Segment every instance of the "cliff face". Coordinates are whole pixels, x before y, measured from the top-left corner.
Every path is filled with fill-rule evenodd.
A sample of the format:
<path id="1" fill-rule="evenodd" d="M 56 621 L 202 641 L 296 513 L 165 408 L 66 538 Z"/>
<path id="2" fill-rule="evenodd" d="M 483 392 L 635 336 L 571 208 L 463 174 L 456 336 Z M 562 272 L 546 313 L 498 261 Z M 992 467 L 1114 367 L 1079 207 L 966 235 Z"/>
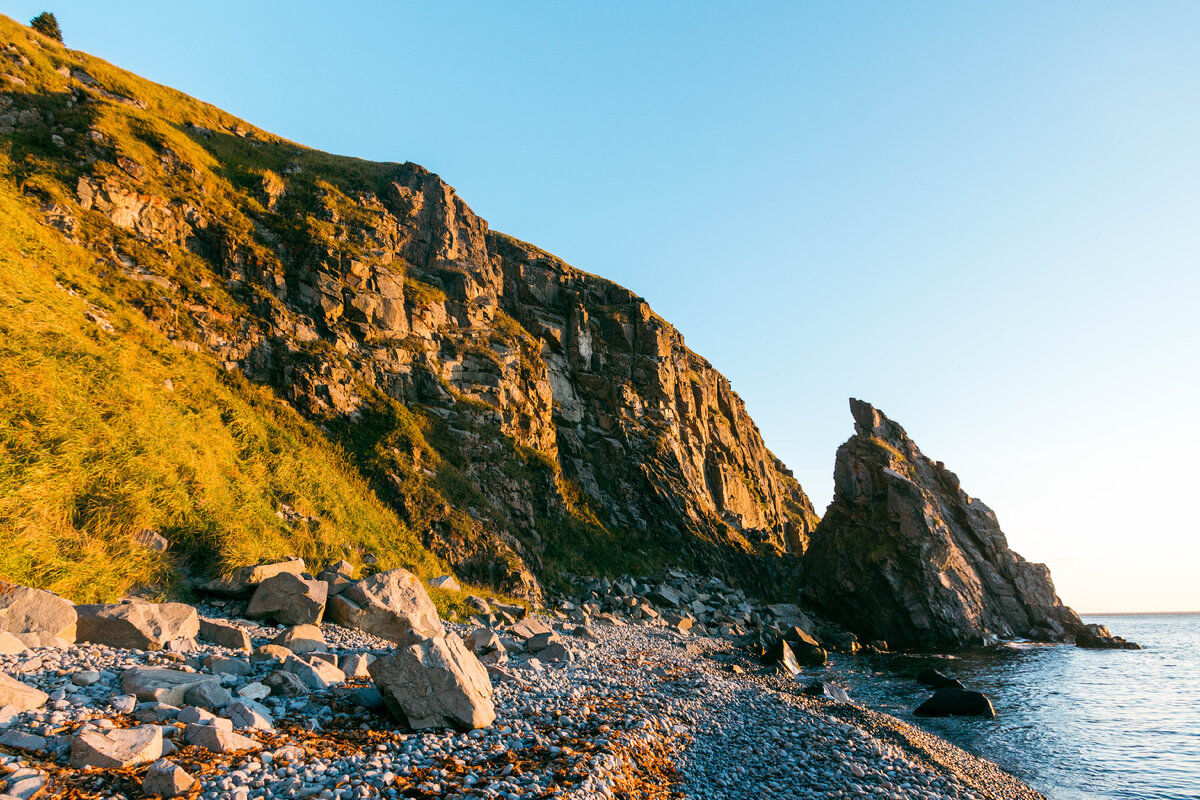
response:
<path id="1" fill-rule="evenodd" d="M 376 164 L 315 152 L 260 131 L 219 111 L 73 51 L 8 31 L 11 82 L 0 100 L 1 118 L 28 196 L 69 241 L 91 250 L 115 297 L 138 307 L 162 334 L 182 348 L 202 353 L 272 389 L 285 401 L 317 421 L 354 456 L 377 490 L 431 547 L 466 575 L 536 597 L 544 568 L 600 572 L 642 561 L 707 562 L 721 572 L 739 560 L 802 554 L 817 517 L 791 472 L 771 454 L 728 381 L 685 345 L 682 336 L 630 291 L 567 265 L 532 246 L 493 231 L 437 176 L 414 164 Z"/>
<path id="2" fill-rule="evenodd" d="M 891 646 L 934 649 L 967 647 L 1009 637 L 1059 641 L 1083 629 L 1078 616 L 1058 599 L 1046 565 L 1027 562 L 1011 550 L 992 510 L 963 491 L 955 474 L 924 456 L 900 426 L 865 402 L 850 399 L 856 434 L 836 452 L 834 499 L 814 535 L 805 560 L 806 598 L 828 615 L 866 639 L 885 639 Z"/>

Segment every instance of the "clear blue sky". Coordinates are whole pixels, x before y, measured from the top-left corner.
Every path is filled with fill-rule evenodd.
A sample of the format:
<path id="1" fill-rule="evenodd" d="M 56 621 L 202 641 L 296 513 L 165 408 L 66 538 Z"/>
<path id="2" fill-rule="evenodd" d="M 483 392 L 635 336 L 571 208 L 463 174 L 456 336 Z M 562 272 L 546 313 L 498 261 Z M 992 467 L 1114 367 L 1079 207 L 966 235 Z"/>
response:
<path id="1" fill-rule="evenodd" d="M 224 108 L 266 129 L 312 147 L 378 160 L 415 161 L 441 174 L 493 226 L 638 291 L 733 381 L 775 452 L 791 466 L 821 511 L 831 496 L 834 450 L 852 430 L 846 397 L 869 399 L 908 429 L 927 454 L 957 470 L 966 489 L 996 510 L 1015 550 L 1049 564 L 1064 599 L 1081 611 L 1200 609 L 1200 45 L 1200 3 L 580 3 L 359 3 L 352 14 L 327 3 L 4 2 L 4 12 L 23 21 L 47 7 L 58 15 L 67 43 Z"/>

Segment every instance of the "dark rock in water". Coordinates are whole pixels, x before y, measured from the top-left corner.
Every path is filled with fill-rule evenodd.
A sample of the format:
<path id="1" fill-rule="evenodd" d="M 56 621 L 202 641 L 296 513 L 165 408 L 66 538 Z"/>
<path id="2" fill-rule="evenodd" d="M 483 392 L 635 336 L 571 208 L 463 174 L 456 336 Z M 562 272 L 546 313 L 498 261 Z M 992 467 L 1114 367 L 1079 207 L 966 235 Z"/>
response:
<path id="1" fill-rule="evenodd" d="M 841 703 L 850 703 L 851 699 L 845 689 L 836 685 L 822 681 L 816 681 L 806 686 L 803 690 L 803 694 L 810 696 L 825 697 Z"/>
<path id="2" fill-rule="evenodd" d="M 989 699 L 980 692 L 948 687 L 937 690 L 934 695 L 919 706 L 914 713 L 918 716 L 968 716 L 995 717 L 995 711 Z"/>
<path id="3" fill-rule="evenodd" d="M 1141 649 L 1140 645 L 1113 634 L 1106 626 L 1098 624 L 1089 624 L 1075 635 L 1075 643 L 1077 647 L 1091 649 Z"/>
<path id="4" fill-rule="evenodd" d="M 814 638 L 799 627 L 791 627 L 783 636 L 784 640 L 789 644 L 798 663 L 805 666 L 819 666 L 825 663 L 827 659 L 827 652 Z"/>
<path id="5" fill-rule="evenodd" d="M 916 681 L 922 685 L 931 687 L 937 689 L 946 688 L 965 689 L 964 685 L 956 679 L 949 677 L 938 671 L 933 669 L 923 669 L 917 674 Z"/>
<path id="6" fill-rule="evenodd" d="M 767 651 L 760 661 L 765 665 L 780 665 L 794 676 L 800 673 L 800 667 L 791 648 L 785 640 L 781 638 L 774 643 Z"/>
<path id="7" fill-rule="evenodd" d="M 955 649 L 990 644 L 1006 637 L 1067 641 L 1084 627 L 1078 616 L 1057 597 L 1046 566 L 1029 562 L 1010 550 L 993 511 L 961 490 L 958 478 L 942 464 L 925 457 L 901 427 L 866 402 L 850 400 L 857 433 L 838 449 L 835 468 L 835 495 L 804 556 L 805 598 L 831 619 L 854 631 L 864 640 L 882 639 L 899 648 Z"/>

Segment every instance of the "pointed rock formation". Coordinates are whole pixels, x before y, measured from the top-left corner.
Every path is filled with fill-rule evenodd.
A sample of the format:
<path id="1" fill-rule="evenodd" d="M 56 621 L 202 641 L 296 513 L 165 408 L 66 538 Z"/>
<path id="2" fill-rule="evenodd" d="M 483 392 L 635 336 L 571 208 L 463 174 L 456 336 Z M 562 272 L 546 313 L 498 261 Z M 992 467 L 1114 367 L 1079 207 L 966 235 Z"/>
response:
<path id="1" fill-rule="evenodd" d="M 813 537 L 804 563 L 807 601 L 866 640 L 881 639 L 896 647 L 946 649 L 988 644 L 998 638 L 1023 637 L 1041 640 L 1066 640 L 1083 628 L 1080 618 L 1057 597 L 1046 565 L 1028 562 L 1011 550 L 992 510 L 960 489 L 958 476 L 924 456 L 903 429 L 868 403 L 850 399 L 856 434 L 839 448 L 835 463 L 835 496 Z"/>

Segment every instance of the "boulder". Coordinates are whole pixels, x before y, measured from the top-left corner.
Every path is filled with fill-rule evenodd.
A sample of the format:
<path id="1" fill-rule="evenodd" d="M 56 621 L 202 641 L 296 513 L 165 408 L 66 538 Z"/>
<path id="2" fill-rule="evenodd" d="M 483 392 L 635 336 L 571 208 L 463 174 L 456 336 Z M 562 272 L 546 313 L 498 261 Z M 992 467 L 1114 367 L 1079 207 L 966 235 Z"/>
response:
<path id="1" fill-rule="evenodd" d="M 295 625 L 276 636 L 271 642 L 272 645 L 283 647 L 294 653 L 300 654 L 327 650 L 327 644 L 319 625 Z"/>
<path id="2" fill-rule="evenodd" d="M 319 573 L 317 577 L 326 583 L 328 588 L 328 598 L 340 593 L 353 582 L 354 567 L 349 562 L 342 560 L 331 565 Z"/>
<path id="3" fill-rule="evenodd" d="M 798 675 L 801 670 L 793 652 L 785 639 L 780 638 L 767 650 L 761 658 L 761 663 L 767 666 L 776 665 L 781 667 L 793 676 Z"/>
<path id="4" fill-rule="evenodd" d="M 283 667 L 284 673 L 295 675 L 307 688 L 315 690 L 323 690 L 345 681 L 345 675 L 340 669 L 324 660 L 317 658 L 313 658 L 307 661 L 291 656 L 284 661 Z"/>
<path id="5" fill-rule="evenodd" d="M 454 633 L 410 645 L 390 655 L 378 659 L 369 666 L 370 675 L 392 713 L 413 729 L 448 727 L 460 729 L 484 728 L 495 720 L 495 710 L 492 701 L 492 687 L 486 669 Z"/>
<path id="6" fill-rule="evenodd" d="M 965 689 L 962 683 L 936 670 L 930 668 L 926 668 L 919 671 L 916 677 L 917 682 L 922 685 L 937 689 L 946 688 Z"/>
<path id="7" fill-rule="evenodd" d="M 428 638 L 444 636 L 445 632 L 434 605 L 417 576 L 403 569 L 396 569 L 374 575 L 351 584 L 340 594 L 331 599 L 329 606 L 330 620 L 346 627 L 355 628 L 405 646 Z"/>
<path id="8" fill-rule="evenodd" d="M 188 743 L 216 753 L 256 752 L 262 749 L 262 745 L 254 740 L 231 731 L 209 725 L 199 724 L 189 724 L 185 730 L 185 738 Z"/>
<path id="9" fill-rule="evenodd" d="M 185 702 L 205 708 L 214 709 L 222 709 L 233 701 L 232 693 L 218 682 L 205 682 L 197 685 L 188 690 L 185 695 Z"/>
<path id="10" fill-rule="evenodd" d="M 70 642 L 75 641 L 77 615 L 74 606 L 68 601 L 52 593 L 0 580 L 0 630 L 16 635 L 35 633 L 46 634 Z"/>
<path id="11" fill-rule="evenodd" d="M 250 657 L 251 664 L 256 664 L 275 660 L 282 661 L 292 654 L 292 651 L 282 646 L 271 644 L 267 644 L 259 647 L 254 650 Z"/>
<path id="12" fill-rule="evenodd" d="M 160 553 L 165 552 L 169 545 L 168 540 L 154 530 L 149 529 L 145 529 L 133 534 L 133 541 L 140 546 Z"/>
<path id="13" fill-rule="evenodd" d="M 457 592 L 462 591 L 461 587 L 452 575 L 447 574 L 433 578 L 429 582 L 429 587 L 448 590 Z"/>
<path id="14" fill-rule="evenodd" d="M 11 634 L 28 648 L 68 649 L 74 646 L 73 640 L 68 640 L 43 631 L 35 631 L 33 632 L 17 633 Z"/>
<path id="15" fill-rule="evenodd" d="M 533 617 L 530 617 L 512 625 L 508 630 L 511 635 L 520 639 L 526 640 L 538 635 L 549 634 L 553 633 L 553 628 L 541 621 Z"/>
<path id="16" fill-rule="evenodd" d="M 7 673 L 0 672 L 0 708 L 11 707 L 21 711 L 27 711 L 39 708 L 46 703 L 49 697 L 46 693 L 11 677 Z"/>
<path id="17" fill-rule="evenodd" d="M 164 759 L 156 762 L 149 767 L 143 780 L 142 787 L 143 793 L 149 796 L 159 796 L 167 798 L 173 798 L 188 793 L 195 783 L 195 779 L 180 766 Z"/>
<path id="18" fill-rule="evenodd" d="M 239 676 L 248 676 L 254 669 L 249 662 L 243 659 L 231 658 L 209 655 L 204 660 L 204 665 L 212 674 L 227 674 Z"/>
<path id="19" fill-rule="evenodd" d="M 76 641 L 91 642 L 116 647 L 146 650 L 161 650 L 171 641 L 194 639 L 199 631 L 199 619 L 194 607 L 180 603 L 152 603 L 135 602 L 129 603 L 82 605 L 76 606 L 78 617 Z"/>
<path id="20" fill-rule="evenodd" d="M 803 666 L 819 666 L 825 663 L 827 659 L 827 652 L 812 636 L 799 627 L 794 626 L 785 632 L 783 637 L 789 644 L 799 664 Z"/>
<path id="21" fill-rule="evenodd" d="M 269 711 L 263 706 L 253 700 L 243 699 L 232 703 L 224 710 L 236 729 L 255 729 L 270 732 L 274 731 L 273 719 Z"/>
<path id="22" fill-rule="evenodd" d="M 18 654 L 24 652 L 27 648 L 25 644 L 14 635 L 6 631 L 0 631 L 0 654 Z"/>
<path id="23" fill-rule="evenodd" d="M 1137 650 L 1141 649 L 1140 645 L 1113 634 L 1106 626 L 1092 623 L 1087 625 L 1075 635 L 1075 643 L 1077 647 L 1089 649 L 1126 649 Z"/>
<path id="24" fill-rule="evenodd" d="M 850 703 L 851 699 L 845 689 L 834 684 L 823 681 L 814 681 L 806 686 L 801 692 L 806 696 L 824 697 L 840 703 Z"/>
<path id="25" fill-rule="evenodd" d="M 133 667 L 122 673 L 121 682 L 123 691 L 144 702 L 154 701 L 174 706 L 183 706 L 189 691 L 202 684 L 219 684 L 220 680 L 219 676 L 155 667 Z"/>
<path id="26" fill-rule="evenodd" d="M 162 727 L 154 725 L 146 725 L 133 728 L 119 728 L 106 731 L 86 729 L 77 734 L 70 744 L 70 766 L 77 768 L 92 767 L 106 769 L 123 769 L 154 761 L 162 757 L 163 749 Z"/>
<path id="27" fill-rule="evenodd" d="M 1047 567 L 1027 561 L 1011 550 L 994 512 L 978 499 L 967 495 L 953 471 L 925 456 L 902 428 L 868 403 L 850 399 L 855 434 L 838 449 L 834 472 L 834 496 L 803 557 L 804 598 L 825 616 L 855 632 L 863 641 L 882 640 L 897 648 L 949 650 L 979 646 L 1014 637 L 1059 641 L 1075 635 L 1083 626 L 1078 616 L 1058 598 Z"/>
<path id="28" fill-rule="evenodd" d="M 247 607 L 246 616 L 253 618 L 270 618 L 285 625 L 320 624 L 324 613 L 328 589 L 326 582 L 306 578 L 289 572 L 283 572 L 261 582 L 255 590 Z"/>
<path id="29" fill-rule="evenodd" d="M 231 596 L 248 596 L 254 588 L 271 577 L 286 573 L 300 576 L 305 572 L 306 566 L 303 559 L 294 558 L 280 562 L 267 563 L 239 568 L 228 578 L 210 581 L 200 586 L 201 591 Z"/>
<path id="30" fill-rule="evenodd" d="M 15 749 L 30 751 L 46 750 L 49 745 L 49 741 L 43 737 L 17 730 L 8 730 L 0 735 L 0 745 Z"/>
<path id="31" fill-rule="evenodd" d="M 219 620 L 212 620 L 200 618 L 199 623 L 199 637 L 205 641 L 228 648 L 249 651 L 253 648 L 250 636 L 244 629 L 237 625 Z"/>
<path id="32" fill-rule="evenodd" d="M 369 653 L 353 653 L 342 655 L 339 659 L 338 666 L 348 678 L 369 677 L 369 664 L 375 660 L 375 656 Z"/>
<path id="33" fill-rule="evenodd" d="M 948 687 L 937 690 L 934 695 L 919 706 L 914 712 L 918 716 L 931 716 L 935 717 L 952 716 L 968 716 L 995 717 L 995 711 L 989 699 L 980 692 Z"/>
<path id="34" fill-rule="evenodd" d="M 311 690 L 300 677 L 293 673 L 278 670 L 269 674 L 263 679 L 262 684 L 268 688 L 271 695 L 278 697 L 299 697 L 309 694 Z"/>

